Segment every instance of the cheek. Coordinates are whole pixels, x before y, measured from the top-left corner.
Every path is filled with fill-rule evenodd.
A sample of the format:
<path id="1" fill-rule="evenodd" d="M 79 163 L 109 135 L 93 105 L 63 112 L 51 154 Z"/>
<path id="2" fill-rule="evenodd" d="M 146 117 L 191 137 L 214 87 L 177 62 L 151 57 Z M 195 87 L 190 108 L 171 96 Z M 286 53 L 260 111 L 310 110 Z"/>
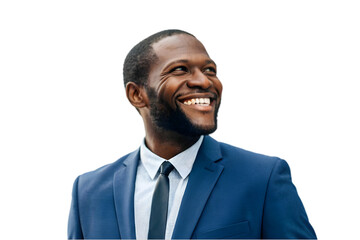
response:
<path id="1" fill-rule="evenodd" d="M 172 79 L 169 78 L 159 89 L 159 96 L 171 105 L 174 105 L 176 100 L 177 93 L 182 83 L 183 82 L 179 79 L 172 78 Z"/>
<path id="2" fill-rule="evenodd" d="M 221 97 L 221 95 L 223 87 L 221 81 L 218 79 L 217 79 L 213 81 L 214 85 L 214 86 L 220 97 Z"/>

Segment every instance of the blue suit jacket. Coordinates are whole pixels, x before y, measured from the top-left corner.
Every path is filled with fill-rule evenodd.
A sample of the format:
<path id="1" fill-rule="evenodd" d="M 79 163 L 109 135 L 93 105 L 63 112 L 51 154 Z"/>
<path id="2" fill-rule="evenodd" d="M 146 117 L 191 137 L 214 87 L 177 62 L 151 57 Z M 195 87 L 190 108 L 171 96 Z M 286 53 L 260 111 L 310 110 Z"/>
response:
<path id="1" fill-rule="evenodd" d="M 265 156 L 240 149 L 223 143 L 219 143 L 207 135 L 200 148 L 192 170 L 189 176 L 188 184 L 183 197 L 173 234 L 173 239 L 188 239 L 192 238 L 215 239 L 237 238 L 250 239 L 315 239 L 316 235 L 308 220 L 307 215 L 291 179 L 289 167 L 285 161 L 278 158 Z M 69 239 L 135 239 L 134 208 L 134 191 L 136 172 L 139 159 L 139 149 L 102 168 L 79 176 L 74 183 L 72 204 L 69 218 L 68 233 Z"/>

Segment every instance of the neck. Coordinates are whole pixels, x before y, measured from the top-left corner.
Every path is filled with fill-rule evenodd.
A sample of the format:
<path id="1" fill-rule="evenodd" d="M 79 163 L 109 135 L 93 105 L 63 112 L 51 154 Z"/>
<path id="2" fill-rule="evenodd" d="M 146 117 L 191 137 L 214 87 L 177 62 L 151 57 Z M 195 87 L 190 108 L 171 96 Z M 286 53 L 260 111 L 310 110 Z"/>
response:
<path id="1" fill-rule="evenodd" d="M 168 160 L 193 145 L 201 136 L 186 136 L 179 134 L 175 132 L 158 132 L 146 131 L 146 135 L 145 139 L 146 145 L 152 152 L 161 157 Z"/>

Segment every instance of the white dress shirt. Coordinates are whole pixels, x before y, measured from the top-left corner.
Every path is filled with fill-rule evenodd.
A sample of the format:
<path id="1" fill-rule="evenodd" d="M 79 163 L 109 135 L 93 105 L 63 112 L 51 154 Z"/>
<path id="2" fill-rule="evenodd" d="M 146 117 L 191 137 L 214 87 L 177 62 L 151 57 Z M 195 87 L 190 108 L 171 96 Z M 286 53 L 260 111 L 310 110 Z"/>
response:
<path id="1" fill-rule="evenodd" d="M 156 155 L 147 148 L 144 141 L 143 141 L 140 148 L 140 160 L 137 170 L 135 186 L 134 202 L 136 239 L 143 240 L 148 238 L 148 234 L 152 197 L 159 174 L 160 165 L 166 160 Z M 166 228 L 165 239 L 170 240 L 173 232 L 180 206 L 188 181 L 188 177 L 190 173 L 199 149 L 203 140 L 203 136 L 201 136 L 197 142 L 189 148 L 170 159 L 169 160 L 175 168 L 169 175 L 169 198 L 167 224 Z"/>

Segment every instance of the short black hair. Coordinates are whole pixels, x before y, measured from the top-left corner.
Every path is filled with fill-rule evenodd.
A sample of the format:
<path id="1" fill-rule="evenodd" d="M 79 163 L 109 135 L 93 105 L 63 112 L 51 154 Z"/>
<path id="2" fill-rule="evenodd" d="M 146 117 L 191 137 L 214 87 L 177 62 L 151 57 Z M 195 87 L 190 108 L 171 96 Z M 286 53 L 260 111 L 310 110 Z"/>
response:
<path id="1" fill-rule="evenodd" d="M 161 31 L 150 36 L 143 40 L 133 47 L 127 55 L 124 62 L 123 69 L 123 78 L 125 87 L 128 82 L 133 82 L 141 86 L 146 86 L 151 64 L 157 61 L 157 57 L 153 50 L 152 45 L 157 42 L 166 37 L 178 34 L 186 34 L 194 37 L 194 35 L 184 31 L 176 29 L 170 29 L 168 30 Z"/>

